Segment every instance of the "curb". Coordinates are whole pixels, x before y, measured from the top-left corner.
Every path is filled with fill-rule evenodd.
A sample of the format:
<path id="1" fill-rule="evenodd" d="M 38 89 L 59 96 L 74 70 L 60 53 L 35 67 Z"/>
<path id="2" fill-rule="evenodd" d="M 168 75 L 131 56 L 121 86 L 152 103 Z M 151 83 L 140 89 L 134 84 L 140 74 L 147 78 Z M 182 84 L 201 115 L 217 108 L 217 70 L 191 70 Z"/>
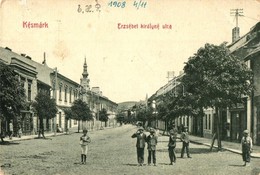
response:
<path id="1" fill-rule="evenodd" d="M 242 155 L 242 152 L 231 148 L 228 148 L 222 147 L 222 150 L 230 151 L 230 152 Z M 196 141 L 192 141 L 192 140 L 189 142 L 193 143 L 203 145 L 210 147 L 211 145 L 207 143 L 201 143 Z M 254 153 L 252 153 L 251 156 L 253 158 L 260 158 L 260 155 L 254 155 Z M 216 148 L 218 147 L 214 145 L 213 147 Z"/>
<path id="2" fill-rule="evenodd" d="M 27 137 L 25 136 L 21 138 L 17 139 L 13 139 L 11 140 L 7 138 L 8 139 L 4 139 L 5 142 L 12 142 L 28 140 L 36 139 L 43 139 L 42 137 L 38 138 L 38 136 L 36 135 L 31 135 L 31 137 Z M 53 137 L 65 135 L 69 135 L 77 133 L 82 133 L 77 131 L 72 130 L 71 132 L 67 133 L 66 132 L 60 133 L 56 133 L 56 136 L 54 133 L 49 135 L 46 135 L 45 138 L 47 139 L 51 137 Z M 112 129 L 117 127 L 104 127 L 103 129 L 93 130 L 92 130 L 88 132 L 99 131 L 108 129 Z"/>

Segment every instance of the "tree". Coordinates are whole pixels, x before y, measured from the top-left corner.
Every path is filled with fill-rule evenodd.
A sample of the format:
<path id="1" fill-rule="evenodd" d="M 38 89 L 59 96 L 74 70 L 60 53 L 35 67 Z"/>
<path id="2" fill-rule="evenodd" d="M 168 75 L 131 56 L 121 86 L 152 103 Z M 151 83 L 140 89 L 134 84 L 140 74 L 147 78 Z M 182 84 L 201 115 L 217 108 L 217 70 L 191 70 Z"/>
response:
<path id="1" fill-rule="evenodd" d="M 107 110 L 104 108 L 103 107 L 99 113 L 99 120 L 105 122 L 105 127 L 107 127 L 107 122 L 109 118 L 109 116 L 108 118 L 109 114 L 107 114 Z"/>
<path id="2" fill-rule="evenodd" d="M 78 122 L 82 120 L 83 121 L 88 121 L 93 119 L 93 116 L 91 111 L 87 103 L 85 102 L 81 99 L 78 99 L 74 101 L 71 107 L 71 110 L 73 114 L 73 119 L 77 120 Z M 80 126 L 78 123 L 78 133 L 80 129 Z"/>
<path id="3" fill-rule="evenodd" d="M 124 111 L 118 111 L 116 115 L 116 119 L 118 123 L 119 121 L 120 125 L 121 127 L 124 121 L 125 122 L 127 118 L 126 112 Z"/>
<path id="4" fill-rule="evenodd" d="M 66 108 L 68 109 L 64 109 L 65 117 L 65 130 L 67 134 L 68 130 L 68 121 L 69 119 L 73 119 L 74 117 L 73 113 L 71 109 L 72 108 Z"/>
<path id="5" fill-rule="evenodd" d="M 2 121 L 7 121 L 9 124 L 10 120 L 14 120 L 15 121 L 20 114 L 20 110 L 25 108 L 26 104 L 26 99 L 25 90 L 23 86 L 19 80 L 19 76 L 15 73 L 13 69 L 6 65 L 2 64 L 0 64 L 0 117 Z M 1 140 L 4 142 L 3 137 L 5 134 L 2 128 L 1 131 Z"/>
<path id="6" fill-rule="evenodd" d="M 43 91 L 39 91 L 36 97 L 35 96 L 35 100 L 32 104 L 32 105 L 36 112 L 39 118 L 39 131 L 38 136 L 39 138 L 42 133 L 43 138 L 45 138 L 44 133 L 44 126 L 43 119 L 47 119 L 48 120 L 55 117 L 57 113 L 56 103 L 55 99 L 52 99 L 49 94 L 48 94 Z"/>
<path id="7" fill-rule="evenodd" d="M 220 122 L 219 109 L 223 108 L 224 109 L 233 105 L 244 102 L 243 96 L 250 95 L 253 89 L 252 81 L 253 79 L 253 74 L 251 70 L 249 70 L 243 61 L 233 55 L 231 55 L 225 43 L 218 46 L 210 44 L 205 44 L 205 46 L 197 51 L 197 53 L 192 56 L 186 64 L 184 68 L 185 75 L 183 76 L 182 81 L 185 87 L 187 92 L 191 94 L 195 100 L 197 107 L 202 108 L 206 108 L 211 107 L 216 109 L 216 121 L 218 145 L 218 150 L 222 149 L 221 148 L 220 129 Z"/>

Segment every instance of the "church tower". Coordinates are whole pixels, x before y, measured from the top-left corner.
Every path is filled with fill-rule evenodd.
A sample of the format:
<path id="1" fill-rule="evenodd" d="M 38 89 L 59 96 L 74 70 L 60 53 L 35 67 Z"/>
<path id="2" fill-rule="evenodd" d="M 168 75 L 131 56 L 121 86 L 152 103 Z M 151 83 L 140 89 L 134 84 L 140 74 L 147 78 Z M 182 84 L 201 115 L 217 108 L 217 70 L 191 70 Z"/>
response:
<path id="1" fill-rule="evenodd" d="M 83 66 L 83 70 L 82 77 L 80 83 L 84 90 L 86 92 L 90 91 L 89 81 L 90 81 L 88 77 L 89 73 L 88 75 L 87 67 L 86 58 L 85 56 L 85 61 Z"/>

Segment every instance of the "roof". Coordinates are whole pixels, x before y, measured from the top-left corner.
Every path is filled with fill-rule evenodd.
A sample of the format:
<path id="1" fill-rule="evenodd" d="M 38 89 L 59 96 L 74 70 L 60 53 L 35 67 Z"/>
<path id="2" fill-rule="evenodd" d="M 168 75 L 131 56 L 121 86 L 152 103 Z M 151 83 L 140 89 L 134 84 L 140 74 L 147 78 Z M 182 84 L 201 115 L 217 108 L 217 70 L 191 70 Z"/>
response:
<path id="1" fill-rule="evenodd" d="M 252 27 L 250 31 L 239 39 L 228 46 L 229 50 L 230 48 L 231 53 L 239 57 L 241 60 L 246 61 L 253 58 L 255 55 L 260 53 L 260 22 L 259 22 L 254 26 Z"/>
<path id="2" fill-rule="evenodd" d="M 0 47 L 0 58 L 9 64 L 11 63 L 12 58 L 16 58 L 27 64 L 28 64 L 36 68 L 36 72 L 38 72 L 37 77 L 37 79 L 48 84 L 49 85 L 51 85 L 50 73 L 53 72 L 53 69 L 48 67 L 47 65 L 44 65 L 32 60 L 30 57 L 24 55 L 24 56 L 18 54 L 14 52 L 10 49 L 6 47 L 7 48 Z"/>

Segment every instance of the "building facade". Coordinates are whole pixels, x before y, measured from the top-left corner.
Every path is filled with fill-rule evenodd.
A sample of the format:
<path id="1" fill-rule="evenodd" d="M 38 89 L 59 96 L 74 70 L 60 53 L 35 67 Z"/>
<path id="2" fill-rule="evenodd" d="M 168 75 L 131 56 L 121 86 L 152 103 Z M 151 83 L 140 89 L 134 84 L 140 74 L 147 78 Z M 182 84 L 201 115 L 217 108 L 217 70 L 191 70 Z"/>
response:
<path id="1" fill-rule="evenodd" d="M 59 73 L 57 68 L 52 69 L 47 66 L 45 55 L 43 57 L 44 61 L 41 64 L 37 62 L 33 61 L 31 57 L 24 54 L 17 54 L 7 47 L 6 48 L 0 47 L 0 60 L 1 64 L 5 64 L 13 68 L 17 74 L 25 89 L 28 106 L 26 109 L 21 111 L 21 116 L 17 117 L 21 124 L 23 134 L 37 134 L 39 127 L 39 120 L 37 114 L 32 109 L 31 103 L 33 102 L 38 92 L 43 91 L 56 100 L 57 107 L 58 111 L 55 117 L 50 120 L 44 119 L 44 131 L 56 131 L 57 127 L 63 129 L 78 126 L 82 127 L 82 122 L 78 123 L 78 121 L 72 119 L 66 120 L 65 113 L 66 108 L 70 108 L 75 100 L 80 98 L 88 104 L 93 114 L 93 120 L 89 122 L 92 123 L 92 128 L 96 125 L 99 129 L 101 126 L 101 122 L 99 122 L 99 113 L 103 108 L 106 109 L 109 116 L 109 123 L 113 123 L 114 126 L 117 104 L 101 94 L 99 87 L 94 87 L 90 90 L 87 68 L 86 59 L 83 67 L 82 77 L 80 81 L 80 84 Z M 8 121 L 1 121 L 1 129 L 8 131 Z M 14 127 L 18 127 L 16 124 Z"/>
<path id="2" fill-rule="evenodd" d="M 260 145 L 260 87 L 260 68 L 259 70 L 260 62 L 260 21 L 254 26 L 253 26 L 249 32 L 234 42 L 229 46 L 231 53 L 235 55 L 241 59 L 241 60 L 245 61 L 248 66 L 253 72 L 254 76 L 253 80 L 253 84 L 255 88 L 251 96 L 247 97 L 244 105 L 241 105 L 240 110 L 235 110 L 237 111 L 230 110 L 231 122 L 231 130 L 232 132 L 232 127 L 236 129 L 240 132 L 245 128 L 249 130 L 255 144 Z M 233 132 L 231 136 L 232 139 L 235 135 Z M 232 124 L 232 120 L 234 121 Z"/>
<path id="3" fill-rule="evenodd" d="M 238 36 L 232 36 L 233 39 L 231 44 L 228 47 L 231 53 L 239 58 L 247 64 L 249 68 L 253 71 L 254 78 L 253 79 L 253 84 L 255 88 L 251 96 L 243 97 L 245 102 L 233 107 L 221 110 L 220 127 L 221 139 L 234 142 L 240 142 L 241 138 L 242 138 L 243 130 L 248 129 L 253 139 L 254 144 L 260 145 L 260 68 L 260 22 L 253 26 L 248 33 L 241 37 L 239 37 L 239 32 L 233 32 L 233 34 Z M 212 138 L 212 136 L 216 131 L 215 125 L 216 113 L 214 109 L 210 108 L 208 109 L 204 109 L 204 114 L 203 118 L 198 117 L 196 118 L 189 116 L 179 116 L 176 120 L 177 125 L 185 125 L 189 127 L 189 131 L 196 135 L 200 135 L 204 137 Z M 179 89 L 184 88 L 179 84 L 174 82 L 178 82 L 178 77 L 179 76 L 175 77 L 165 85 L 160 88 L 154 95 L 149 98 L 149 100 L 156 100 L 158 103 L 162 97 L 168 93 L 174 93 L 180 85 Z M 236 31 L 240 31 L 237 28 Z M 200 132 L 202 129 L 202 133 Z"/>
<path id="4" fill-rule="evenodd" d="M 114 102 L 105 96 L 103 94 L 99 87 L 94 87 L 90 88 L 90 80 L 88 76 L 88 72 L 87 67 L 86 58 L 83 66 L 83 70 L 82 77 L 80 80 L 80 84 L 82 88 L 82 99 L 89 105 L 90 109 L 91 110 L 94 117 L 93 122 L 89 123 L 88 124 L 89 127 L 94 128 L 99 128 L 103 125 L 102 124 L 99 120 L 99 114 L 102 109 L 106 109 L 109 118 L 108 122 L 109 126 L 113 126 L 116 124 L 116 120 L 115 120 L 117 108 L 118 104 Z"/>

